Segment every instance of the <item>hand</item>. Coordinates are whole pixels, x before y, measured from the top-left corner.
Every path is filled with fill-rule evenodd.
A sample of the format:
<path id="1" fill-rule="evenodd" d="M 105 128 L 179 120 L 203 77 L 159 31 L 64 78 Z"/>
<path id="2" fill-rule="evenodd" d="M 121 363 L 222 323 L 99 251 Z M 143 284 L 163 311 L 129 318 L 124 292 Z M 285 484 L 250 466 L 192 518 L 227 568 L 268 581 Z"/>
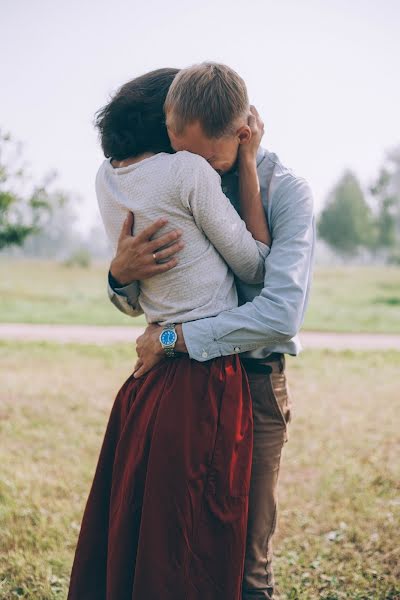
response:
<path id="1" fill-rule="evenodd" d="M 137 338 L 136 343 L 136 348 L 138 359 L 134 368 L 134 377 L 138 378 L 144 375 L 152 368 L 161 361 L 166 359 L 165 353 L 161 345 L 159 338 L 162 328 L 161 326 L 154 324 L 149 324 L 142 335 Z"/>
<path id="2" fill-rule="evenodd" d="M 260 146 L 261 140 L 264 134 L 264 124 L 256 108 L 252 104 L 250 107 L 250 113 L 248 117 L 248 125 L 251 131 L 251 137 L 248 142 L 241 144 L 239 148 L 239 160 L 248 159 L 255 160 L 259 146 Z"/>
<path id="3" fill-rule="evenodd" d="M 164 350 L 161 345 L 159 338 L 162 328 L 160 325 L 152 324 L 147 326 L 144 334 L 138 337 L 136 343 L 136 348 L 138 359 L 134 368 L 134 377 L 138 378 L 144 375 L 152 368 L 161 361 L 166 359 Z M 187 350 L 182 331 L 182 325 L 179 323 L 176 327 L 176 332 L 178 337 L 175 347 L 175 351 L 183 353 L 187 353 Z M 167 360 L 175 360 L 173 358 Z"/>
<path id="4" fill-rule="evenodd" d="M 182 249 L 184 244 L 181 240 L 182 230 L 175 230 L 161 236 L 154 240 L 151 238 L 167 223 L 167 219 L 160 219 L 135 236 L 131 235 L 134 221 L 134 214 L 130 211 L 123 224 L 118 242 L 117 252 L 110 266 L 111 275 L 123 286 L 135 281 L 147 279 L 157 274 L 163 273 L 175 267 L 178 261 L 174 255 Z M 169 258 L 167 262 L 160 264 L 156 261 Z M 167 249 L 159 250 L 168 245 Z"/>

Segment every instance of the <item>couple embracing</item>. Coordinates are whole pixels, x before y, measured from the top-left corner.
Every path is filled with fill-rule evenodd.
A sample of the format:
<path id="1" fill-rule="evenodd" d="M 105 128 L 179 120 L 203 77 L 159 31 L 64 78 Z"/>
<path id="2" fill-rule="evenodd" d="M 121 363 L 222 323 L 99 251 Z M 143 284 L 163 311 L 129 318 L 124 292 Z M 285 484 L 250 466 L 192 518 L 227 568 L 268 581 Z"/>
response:
<path id="1" fill-rule="evenodd" d="M 96 121 L 105 158 L 96 177 L 96 191 L 104 225 L 114 251 L 107 284 L 110 298 L 117 308 L 134 317 L 144 313 L 149 326 L 137 342 L 138 360 L 134 370 L 120 389 L 113 404 L 81 526 L 70 581 L 68 600 L 250 600 L 273 599 L 272 540 L 277 518 L 277 486 L 282 448 L 288 437 L 291 407 L 285 372 L 285 354 L 297 355 L 301 349 L 297 334 L 302 323 L 308 299 L 314 250 L 315 230 L 312 195 L 306 182 L 284 167 L 276 155 L 260 147 L 264 126 L 256 109 L 250 105 L 244 80 L 231 68 L 217 63 L 205 63 L 185 69 L 159 69 L 126 83 L 98 113 Z"/>

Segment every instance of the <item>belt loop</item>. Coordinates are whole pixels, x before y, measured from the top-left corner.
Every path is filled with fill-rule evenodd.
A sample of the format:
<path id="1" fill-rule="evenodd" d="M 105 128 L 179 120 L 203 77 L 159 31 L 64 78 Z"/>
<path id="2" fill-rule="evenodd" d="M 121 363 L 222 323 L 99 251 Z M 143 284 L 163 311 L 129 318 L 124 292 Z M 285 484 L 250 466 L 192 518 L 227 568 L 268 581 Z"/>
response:
<path id="1" fill-rule="evenodd" d="M 281 373 L 284 372 L 285 368 L 285 357 L 284 353 L 282 353 L 280 359 L 280 371 Z"/>

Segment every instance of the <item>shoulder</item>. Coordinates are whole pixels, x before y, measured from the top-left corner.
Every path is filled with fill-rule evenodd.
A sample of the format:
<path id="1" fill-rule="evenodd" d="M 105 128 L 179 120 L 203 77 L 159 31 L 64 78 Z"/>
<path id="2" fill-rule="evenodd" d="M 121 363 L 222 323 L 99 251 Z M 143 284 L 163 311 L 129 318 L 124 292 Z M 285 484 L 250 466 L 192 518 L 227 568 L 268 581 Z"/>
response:
<path id="1" fill-rule="evenodd" d="M 213 190 L 220 189 L 221 183 L 221 179 L 219 175 L 204 158 L 199 155 L 185 151 L 180 151 L 173 155 L 175 158 L 174 171 L 177 185 L 179 185 L 181 191 L 181 195 L 185 204 L 190 196 L 200 194 L 202 189 L 206 194 Z"/>
<path id="2" fill-rule="evenodd" d="M 110 164 L 110 159 L 106 159 L 104 160 L 103 160 L 98 169 L 95 178 L 96 186 L 103 179 L 105 175 L 109 168 L 112 168 Z"/>
<path id="3" fill-rule="evenodd" d="M 172 155 L 174 158 L 176 168 L 183 174 L 190 174 L 193 178 L 196 174 L 200 174 L 203 176 L 220 180 L 220 176 L 218 174 L 202 156 L 186 151 L 180 151 Z"/>
<path id="4" fill-rule="evenodd" d="M 108 182 L 110 175 L 110 169 L 112 169 L 109 159 L 105 159 L 100 165 L 97 171 L 95 178 L 95 189 L 97 197 L 98 203 L 100 204 L 104 201 L 104 197 L 109 187 Z"/>
<path id="5" fill-rule="evenodd" d="M 265 155 L 261 165 L 261 176 L 265 176 L 267 180 L 268 194 L 271 204 L 271 210 L 280 212 L 288 207 L 295 212 L 300 212 L 312 214 L 314 210 L 314 200 L 312 191 L 310 186 L 304 177 L 298 175 L 290 168 L 284 165 L 275 153 L 265 151 Z"/>
<path id="6" fill-rule="evenodd" d="M 184 150 L 183 151 L 179 151 L 171 155 L 172 159 L 174 160 L 176 165 L 189 165 L 193 167 L 196 166 L 203 167 L 204 165 L 210 167 L 205 159 L 201 156 L 197 154 Z"/>
<path id="7" fill-rule="evenodd" d="M 291 176 L 282 181 L 279 187 L 276 191 L 276 203 L 281 205 L 282 208 L 287 207 L 296 212 L 306 213 L 312 215 L 314 212 L 314 197 L 310 186 L 304 178 L 297 176 Z"/>

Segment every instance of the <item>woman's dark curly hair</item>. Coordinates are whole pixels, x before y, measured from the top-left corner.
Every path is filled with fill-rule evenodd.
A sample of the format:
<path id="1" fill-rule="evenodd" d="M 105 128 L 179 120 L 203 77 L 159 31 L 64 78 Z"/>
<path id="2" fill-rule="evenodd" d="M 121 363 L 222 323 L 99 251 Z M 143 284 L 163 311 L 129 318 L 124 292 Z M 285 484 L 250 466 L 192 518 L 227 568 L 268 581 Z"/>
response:
<path id="1" fill-rule="evenodd" d="M 123 85 L 112 98 L 110 102 L 95 114 L 95 125 L 99 131 L 101 144 L 105 157 L 111 157 L 117 160 L 122 160 L 139 155 L 145 152 L 173 152 L 167 132 L 163 107 L 170 86 L 179 69 L 163 68 L 151 72 L 136 78 Z"/>

